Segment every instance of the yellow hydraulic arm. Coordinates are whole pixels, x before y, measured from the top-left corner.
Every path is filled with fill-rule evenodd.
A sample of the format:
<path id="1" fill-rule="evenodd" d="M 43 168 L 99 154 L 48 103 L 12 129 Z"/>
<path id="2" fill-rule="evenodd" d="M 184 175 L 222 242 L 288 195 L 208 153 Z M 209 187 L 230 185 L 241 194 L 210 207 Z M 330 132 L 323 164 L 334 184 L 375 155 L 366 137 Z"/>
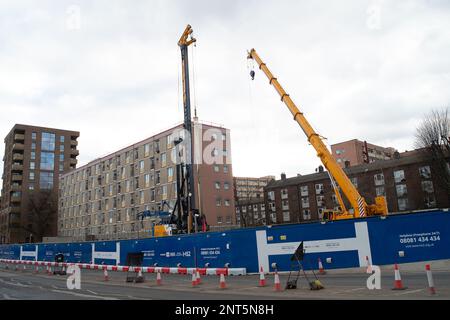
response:
<path id="1" fill-rule="evenodd" d="M 290 97 L 285 91 L 256 52 L 255 49 L 251 49 L 248 54 L 248 58 L 256 61 L 259 67 L 265 74 L 269 80 L 269 83 L 273 86 L 280 96 L 282 102 L 284 102 L 292 114 L 296 122 L 300 125 L 308 140 L 315 149 L 324 166 L 335 180 L 350 203 L 354 210 L 354 215 L 350 214 L 344 207 L 341 212 L 334 212 L 332 220 L 342 218 L 362 217 L 376 214 L 387 215 L 387 209 L 385 197 L 376 197 L 376 205 L 368 205 L 363 197 L 359 193 L 349 179 L 346 174 L 333 157 L 319 135 L 316 133 L 302 113 L 296 106 Z"/>

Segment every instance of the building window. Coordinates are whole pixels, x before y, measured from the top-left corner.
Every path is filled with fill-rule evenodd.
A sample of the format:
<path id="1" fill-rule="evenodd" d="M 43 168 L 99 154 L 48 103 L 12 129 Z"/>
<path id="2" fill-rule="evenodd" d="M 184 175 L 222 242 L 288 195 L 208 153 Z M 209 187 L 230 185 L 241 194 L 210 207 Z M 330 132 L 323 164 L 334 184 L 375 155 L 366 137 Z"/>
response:
<path id="1" fill-rule="evenodd" d="M 152 157 L 150 159 L 150 168 L 151 170 L 155 169 L 155 159 L 156 158 Z"/>
<path id="2" fill-rule="evenodd" d="M 60 152 L 64 152 L 64 146 L 62 143 L 60 146 Z"/>
<path id="3" fill-rule="evenodd" d="M 168 182 L 172 182 L 173 181 L 173 177 L 174 171 L 173 167 L 171 167 L 167 168 L 167 170 Z"/>
<path id="4" fill-rule="evenodd" d="M 436 200 L 434 194 L 426 194 L 424 198 L 424 204 L 426 208 L 435 208 L 436 206 Z"/>
<path id="5" fill-rule="evenodd" d="M 145 192 L 141 191 L 139 192 L 140 204 L 144 204 L 144 193 Z"/>
<path id="6" fill-rule="evenodd" d="M 212 166 L 214 167 L 214 172 L 219 172 L 220 171 L 220 167 L 217 165 Z"/>
<path id="7" fill-rule="evenodd" d="M 376 186 L 380 186 L 385 184 L 384 178 L 384 174 L 382 173 L 374 175 L 374 181 Z"/>
<path id="8" fill-rule="evenodd" d="M 358 188 L 358 181 L 357 177 L 352 177 L 354 178 L 350 178 L 351 181 L 355 188 Z"/>
<path id="9" fill-rule="evenodd" d="M 223 171 L 224 173 L 228 173 L 228 165 L 224 165 L 223 167 Z"/>
<path id="10" fill-rule="evenodd" d="M 40 182 L 39 180 L 40 185 L 40 189 L 52 189 L 53 187 L 53 172 L 41 172 L 40 175 Z"/>
<path id="11" fill-rule="evenodd" d="M 403 211 L 408 209 L 408 199 L 406 198 L 399 198 L 398 201 L 398 207 L 399 211 Z"/>
<path id="12" fill-rule="evenodd" d="M 150 192 L 150 201 L 153 202 L 155 201 L 155 189 L 151 189 Z"/>
<path id="13" fill-rule="evenodd" d="M 405 176 L 404 170 L 396 170 L 398 171 L 394 171 L 394 177 L 395 183 L 401 183 L 406 181 Z"/>
<path id="14" fill-rule="evenodd" d="M 397 195 L 398 198 L 407 196 L 407 188 L 405 184 L 398 184 L 400 185 L 396 185 L 396 189 Z"/>
<path id="15" fill-rule="evenodd" d="M 143 173 L 145 168 L 145 164 L 143 160 L 142 159 L 139 163 L 139 169 L 140 173 Z"/>
<path id="16" fill-rule="evenodd" d="M 34 184 L 31 183 L 31 185 L 30 183 L 28 189 L 30 190 L 34 190 Z"/>
<path id="17" fill-rule="evenodd" d="M 228 182 L 224 182 L 224 188 L 225 190 L 229 190 L 229 183 Z"/>
<path id="18" fill-rule="evenodd" d="M 148 188 L 150 184 L 150 176 L 149 174 L 145 174 L 144 179 L 145 183 L 145 187 Z"/>
<path id="19" fill-rule="evenodd" d="M 221 200 L 220 199 L 216 199 L 216 206 L 219 207 L 221 206 Z"/>
<path id="20" fill-rule="evenodd" d="M 431 177 L 431 171 L 430 166 L 422 166 L 424 167 L 420 167 L 419 170 L 420 177 L 423 179 L 430 179 Z"/>
<path id="21" fill-rule="evenodd" d="M 275 195 L 274 191 L 270 191 L 269 193 L 268 191 L 268 198 L 270 201 L 274 201 L 275 199 Z"/>
<path id="22" fill-rule="evenodd" d="M 286 189 L 282 189 L 281 192 L 281 198 L 283 199 L 287 199 L 288 197 L 288 190 Z"/>
<path id="23" fill-rule="evenodd" d="M 36 154 L 33 150 L 33 152 L 31 152 L 30 158 L 32 159 L 30 160 L 35 160 L 36 158 Z"/>
<path id="24" fill-rule="evenodd" d="M 31 145 L 31 149 L 34 150 L 36 149 L 36 144 L 34 141 Z"/>
<path id="25" fill-rule="evenodd" d="M 160 171 L 156 171 L 156 184 L 160 184 Z"/>
<path id="26" fill-rule="evenodd" d="M 434 193 L 434 189 L 432 181 L 422 181 L 421 184 L 423 192 L 431 194 L 432 193 Z"/>
<path id="27" fill-rule="evenodd" d="M 311 218 L 311 213 L 309 209 L 303 209 L 302 212 L 303 216 L 303 220 L 310 220 Z"/>
<path id="28" fill-rule="evenodd" d="M 317 202 L 317 206 L 320 207 L 324 207 L 325 205 L 324 196 L 322 195 L 320 195 L 316 197 Z"/>
<path id="29" fill-rule="evenodd" d="M 64 136 L 60 136 L 60 143 L 64 143 L 65 139 L 65 137 Z"/>
<path id="30" fill-rule="evenodd" d="M 41 155 L 40 169 L 43 170 L 54 170 L 54 153 L 50 152 L 42 152 Z"/>
<path id="31" fill-rule="evenodd" d="M 289 222 L 290 220 L 290 212 L 288 211 L 284 211 L 283 214 L 283 222 Z"/>
<path id="32" fill-rule="evenodd" d="M 58 160 L 63 161 L 64 161 L 64 154 L 60 154 L 60 159 Z"/>
<path id="33" fill-rule="evenodd" d="M 337 149 L 336 151 L 336 155 L 340 155 L 344 153 L 346 151 L 344 149 L 340 150 L 342 149 Z"/>
<path id="34" fill-rule="evenodd" d="M 386 196 L 385 190 L 384 186 L 380 186 L 382 187 L 376 187 L 376 194 L 377 198 L 379 196 Z"/>
<path id="35" fill-rule="evenodd" d="M 36 132 L 32 132 L 32 140 L 36 140 L 37 136 Z"/>
<path id="36" fill-rule="evenodd" d="M 224 205 L 228 207 L 229 205 L 230 207 L 230 200 L 224 200 Z"/>
<path id="37" fill-rule="evenodd" d="M 149 156 L 150 152 L 150 144 L 145 144 L 144 147 L 144 155 L 145 157 Z"/>
<path id="38" fill-rule="evenodd" d="M 309 193 L 308 188 L 308 186 L 301 186 L 300 189 L 300 193 L 302 197 L 307 197 Z"/>
<path id="39" fill-rule="evenodd" d="M 287 200 L 282 200 L 282 209 L 285 210 L 289 210 L 289 201 Z"/>
<path id="40" fill-rule="evenodd" d="M 315 187 L 316 193 L 317 195 L 322 194 L 324 193 L 324 189 L 323 184 L 316 184 Z"/>
<path id="41" fill-rule="evenodd" d="M 30 162 L 30 170 L 35 170 L 35 162 Z"/>
<path id="42" fill-rule="evenodd" d="M 55 151 L 55 134 L 46 132 L 44 132 L 42 133 L 41 150 L 50 151 Z"/>
<path id="43" fill-rule="evenodd" d="M 215 189 L 219 190 L 220 188 L 220 182 L 215 182 Z"/>
<path id="44" fill-rule="evenodd" d="M 64 171 L 64 165 L 65 164 L 61 163 L 59 165 L 59 171 L 62 172 Z"/>
<path id="45" fill-rule="evenodd" d="M 224 221 L 223 220 L 222 216 L 218 216 L 217 219 L 217 223 L 220 224 Z"/>
<path id="46" fill-rule="evenodd" d="M 232 216 L 228 215 L 226 217 L 226 223 L 229 224 L 231 223 L 231 217 Z"/>
<path id="47" fill-rule="evenodd" d="M 165 167 L 166 165 L 167 160 L 166 153 L 162 153 L 161 156 L 161 167 Z"/>

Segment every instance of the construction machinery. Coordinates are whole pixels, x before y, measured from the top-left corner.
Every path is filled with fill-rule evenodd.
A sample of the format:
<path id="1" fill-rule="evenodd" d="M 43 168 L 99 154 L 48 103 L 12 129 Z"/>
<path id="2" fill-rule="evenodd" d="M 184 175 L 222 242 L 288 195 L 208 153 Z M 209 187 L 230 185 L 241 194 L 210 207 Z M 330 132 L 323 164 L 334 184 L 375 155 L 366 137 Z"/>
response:
<path id="1" fill-rule="evenodd" d="M 336 161 L 322 140 L 321 136 L 316 133 L 303 114 L 297 107 L 289 95 L 285 91 L 278 81 L 273 75 L 254 49 L 251 49 L 248 53 L 248 59 L 253 59 L 268 78 L 270 83 L 275 89 L 293 116 L 295 121 L 298 123 L 305 134 L 309 143 L 315 148 L 317 155 L 327 170 L 331 180 L 333 188 L 340 206 L 336 209 L 327 209 L 323 211 L 323 220 L 328 221 L 356 218 L 377 215 L 387 215 L 387 204 L 385 196 L 379 196 L 375 198 L 375 204 L 367 204 L 366 200 L 361 196 L 344 171 Z M 352 208 L 347 211 L 339 191 L 339 187 L 348 200 Z M 253 80 L 255 74 L 253 69 L 250 74 Z"/>

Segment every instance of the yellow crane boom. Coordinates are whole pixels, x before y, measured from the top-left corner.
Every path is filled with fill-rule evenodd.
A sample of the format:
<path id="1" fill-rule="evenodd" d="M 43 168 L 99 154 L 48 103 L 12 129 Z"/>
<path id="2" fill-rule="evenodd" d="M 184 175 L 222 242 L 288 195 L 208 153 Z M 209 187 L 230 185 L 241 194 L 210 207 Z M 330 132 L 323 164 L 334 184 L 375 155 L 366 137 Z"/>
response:
<path id="1" fill-rule="evenodd" d="M 336 161 L 318 134 L 314 130 L 305 117 L 299 110 L 291 98 L 286 92 L 256 52 L 253 48 L 248 53 L 248 58 L 256 61 L 259 67 L 269 79 L 269 83 L 273 86 L 280 96 L 282 102 L 284 102 L 293 116 L 295 121 L 300 125 L 308 140 L 315 149 L 319 158 L 325 167 L 335 180 L 340 187 L 343 193 L 350 203 L 354 210 L 353 214 L 349 213 L 344 207 L 338 212 L 332 212 L 331 220 L 346 218 L 361 217 L 378 214 L 383 215 L 387 215 L 387 207 L 385 197 L 377 197 L 375 200 L 376 204 L 372 205 L 368 205 L 363 197 L 359 193 L 350 180 L 344 171 Z"/>

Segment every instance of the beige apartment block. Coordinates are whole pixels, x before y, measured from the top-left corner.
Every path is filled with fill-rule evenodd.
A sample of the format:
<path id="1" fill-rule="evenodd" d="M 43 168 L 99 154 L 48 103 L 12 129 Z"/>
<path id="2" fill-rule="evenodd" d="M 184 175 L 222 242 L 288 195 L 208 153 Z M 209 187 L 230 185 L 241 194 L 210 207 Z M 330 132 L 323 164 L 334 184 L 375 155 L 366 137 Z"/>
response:
<path id="1" fill-rule="evenodd" d="M 176 180 L 176 163 L 185 162 L 187 155 L 182 143 L 176 146 L 174 142 L 181 138 L 185 142 L 190 141 L 181 124 L 156 135 L 89 163 L 60 177 L 58 224 L 58 235 L 81 240 L 86 239 L 121 239 L 151 236 L 151 220 L 138 220 L 138 214 L 146 210 L 163 210 L 172 211 L 162 203 L 167 202 L 170 208 L 174 207 L 177 195 Z M 201 213 L 206 215 L 207 223 L 212 227 L 233 227 L 235 217 L 230 138 L 229 130 L 216 125 L 194 122 L 194 163 L 195 201 Z"/>

